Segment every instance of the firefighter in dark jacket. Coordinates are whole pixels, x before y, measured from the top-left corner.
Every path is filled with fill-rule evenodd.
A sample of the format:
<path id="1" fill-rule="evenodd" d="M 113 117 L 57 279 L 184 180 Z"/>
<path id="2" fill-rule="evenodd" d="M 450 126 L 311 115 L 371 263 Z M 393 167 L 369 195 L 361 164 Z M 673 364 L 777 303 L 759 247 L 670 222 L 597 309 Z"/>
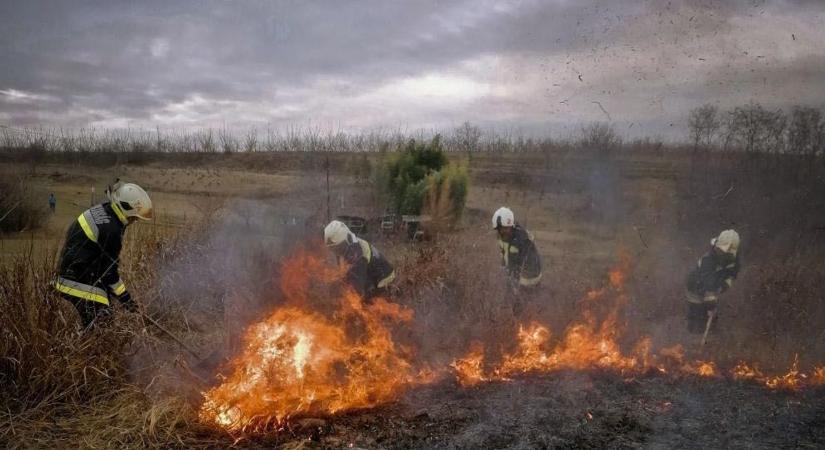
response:
<path id="1" fill-rule="evenodd" d="M 739 249 L 740 238 L 737 232 L 733 230 L 724 230 L 717 237 L 711 240 L 711 249 L 698 260 L 696 268 L 688 275 L 686 285 L 687 290 L 688 320 L 688 332 L 702 334 L 709 323 L 709 317 L 716 314 L 719 296 L 731 287 L 740 270 Z M 713 320 L 714 327 L 719 320 Z"/>
<path id="2" fill-rule="evenodd" d="M 146 192 L 136 184 L 118 182 L 105 191 L 109 201 L 92 207 L 79 215 L 69 228 L 59 264 L 59 273 L 53 284 L 62 297 L 72 303 L 79 313 L 84 327 L 89 327 L 99 315 L 109 314 L 110 309 L 110 299 L 115 298 L 129 310 L 134 311 L 136 306 L 119 275 L 119 256 L 126 227 L 137 219 L 148 220 L 152 219 L 152 203 Z"/>
<path id="3" fill-rule="evenodd" d="M 515 222 L 514 214 L 508 207 L 501 207 L 494 214 L 492 218 L 492 225 L 498 234 L 498 243 L 502 259 L 502 267 L 506 270 L 508 278 L 508 285 L 516 295 L 513 306 L 513 310 L 516 315 L 521 315 L 521 294 L 528 294 L 534 291 L 538 286 L 542 276 L 541 259 L 531 234 Z"/>
<path id="4" fill-rule="evenodd" d="M 346 281 L 365 301 L 378 296 L 385 296 L 390 283 L 395 279 L 395 273 L 393 267 L 374 246 L 365 240 L 355 236 L 342 221 L 334 220 L 327 225 L 324 231 L 325 243 L 337 257 L 339 262 L 349 265 L 346 277 Z"/>

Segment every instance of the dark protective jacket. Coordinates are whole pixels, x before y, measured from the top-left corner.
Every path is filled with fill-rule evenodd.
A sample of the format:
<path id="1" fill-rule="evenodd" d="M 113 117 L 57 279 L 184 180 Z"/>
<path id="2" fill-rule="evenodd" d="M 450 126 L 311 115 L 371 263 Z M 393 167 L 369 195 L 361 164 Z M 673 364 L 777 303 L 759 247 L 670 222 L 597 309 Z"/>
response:
<path id="1" fill-rule="evenodd" d="M 698 260 L 697 266 L 688 276 L 686 282 L 686 287 L 689 293 L 699 297 L 703 297 L 707 294 L 721 294 L 731 287 L 738 274 L 740 267 L 739 252 L 735 255 L 717 251 L 712 248 Z"/>
<path id="2" fill-rule="evenodd" d="M 116 205 L 104 203 L 85 210 L 69 228 L 61 256 L 58 275 L 54 283 L 55 288 L 64 295 L 109 305 L 109 295 L 131 299 L 126 293 L 126 288 L 119 276 L 119 255 L 121 250 L 124 231 L 128 221 L 122 210 Z"/>
<path id="3" fill-rule="evenodd" d="M 502 257 L 502 265 L 507 269 L 509 276 L 521 286 L 534 286 L 538 284 L 542 276 L 541 260 L 531 234 L 527 230 L 516 224 L 513 228 L 509 241 L 505 241 L 499 238 L 498 242 Z"/>
<path id="4" fill-rule="evenodd" d="M 350 266 L 345 280 L 364 298 L 373 291 L 385 287 L 394 280 L 395 274 L 393 267 L 375 247 L 365 240 L 360 238 L 355 242 L 349 243 L 343 253 L 343 260 Z"/>

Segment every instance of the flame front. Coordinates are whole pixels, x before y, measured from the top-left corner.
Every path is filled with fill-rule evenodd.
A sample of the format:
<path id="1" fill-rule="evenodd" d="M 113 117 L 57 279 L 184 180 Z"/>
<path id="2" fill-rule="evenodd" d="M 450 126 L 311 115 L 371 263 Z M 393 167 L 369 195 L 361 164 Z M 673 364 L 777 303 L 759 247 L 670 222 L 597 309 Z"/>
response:
<path id="1" fill-rule="evenodd" d="M 331 299 L 321 298 L 327 308 L 318 308 L 318 292 L 312 288 L 316 281 L 327 283 L 342 281 L 345 269 L 326 265 L 323 260 L 307 252 L 300 252 L 287 260 L 282 267 L 281 290 L 285 297 L 284 305 L 247 329 L 243 338 L 244 348 L 228 365 L 229 375 L 219 385 L 205 392 L 200 419 L 232 432 L 266 429 L 301 415 L 325 415 L 347 410 L 370 407 L 394 400 L 410 386 L 435 381 L 441 371 L 413 367 L 410 350 L 394 342 L 388 325 L 409 323 L 413 315 L 410 309 L 379 299 L 368 306 L 349 288 Z M 805 386 L 825 384 L 825 366 L 816 368 L 808 375 L 798 370 L 798 357 L 786 374 L 767 376 L 754 365 L 742 361 L 726 373 L 712 361 L 686 359 L 682 346 L 661 349 L 653 353 L 651 340 L 646 337 L 629 346 L 630 352 L 624 353 L 619 342 L 623 331 L 618 318 L 629 299 L 624 290 L 630 264 L 626 255 L 621 255 L 618 267 L 610 271 L 606 287 L 587 292 L 579 303 L 581 314 L 555 341 L 549 328 L 536 321 L 519 326 L 516 350 L 502 355 L 499 364 L 487 365 L 484 346 L 475 343 L 465 356 L 455 359 L 451 365 L 460 385 L 467 386 L 494 380 L 508 380 L 525 373 L 550 373 L 555 371 L 601 369 L 615 371 L 626 377 L 648 373 L 713 378 L 728 376 L 734 379 L 754 382 L 772 389 L 798 389 Z M 332 309 L 326 315 L 318 311 Z"/>
<path id="2" fill-rule="evenodd" d="M 581 318 L 568 326 L 558 341 L 551 342 L 552 333 L 547 327 L 536 322 L 520 326 L 517 337 L 519 346 L 513 352 L 502 355 L 501 363 L 485 371 L 484 349 L 477 343 L 466 357 L 457 359 L 452 365 L 459 383 L 465 387 L 491 380 L 506 380 L 520 374 L 531 373 L 548 373 L 561 370 L 607 369 L 616 371 L 624 375 L 636 375 L 646 373 L 654 373 L 715 378 L 722 377 L 723 373 L 714 361 L 687 360 L 680 345 L 661 349 L 655 354 L 651 353 L 652 342 L 649 338 L 641 338 L 628 354 L 623 352 L 618 341 L 622 334 L 618 319 L 622 308 L 629 300 L 624 291 L 624 284 L 628 276 L 629 258 L 623 252 L 618 266 L 609 272 L 608 285 L 603 288 L 589 291 L 579 303 Z M 729 375 L 736 380 L 751 380 L 772 389 L 796 390 L 805 385 L 825 384 L 825 367 L 816 367 L 810 376 L 798 370 L 798 357 L 786 374 L 766 377 L 756 366 L 741 362 L 731 369 Z"/>
<path id="3" fill-rule="evenodd" d="M 629 266 L 629 258 L 623 253 L 619 266 L 609 272 L 609 285 L 601 289 L 589 291 L 580 303 L 582 310 L 582 319 L 568 327 L 563 336 L 556 345 L 550 346 L 551 332 L 547 327 L 536 322 L 520 326 L 518 333 L 518 347 L 513 353 L 504 355 L 501 364 L 488 373 L 484 373 L 483 349 L 477 344 L 471 354 L 452 363 L 461 385 L 471 385 L 490 379 L 505 379 L 521 373 L 536 372 L 549 372 L 566 369 L 581 370 L 597 367 L 630 370 L 648 362 L 650 342 L 647 338 L 639 342 L 631 355 L 623 355 L 616 339 L 620 334 L 618 319 L 620 311 L 627 301 L 623 288 Z M 601 320 L 594 310 L 604 305 L 600 300 L 613 293 L 615 299 Z"/>
<path id="4" fill-rule="evenodd" d="M 357 294 L 348 289 L 338 298 L 332 300 L 336 309 L 329 317 L 309 310 L 306 306 L 285 306 L 274 311 L 264 320 L 249 327 L 245 334 L 243 351 L 230 364 L 231 374 L 219 385 L 204 393 L 205 399 L 200 412 L 201 418 L 231 431 L 253 429 L 279 425 L 291 417 L 303 414 L 330 414 L 343 410 L 369 407 L 392 400 L 417 378 L 406 351 L 394 343 L 386 322 L 409 322 L 412 318 L 412 311 L 378 298 L 368 307 Z M 287 305 L 305 305 L 311 295 L 309 277 L 319 274 L 328 282 L 344 275 L 342 270 L 323 268 L 323 262 L 307 253 L 299 253 L 285 263 L 281 282 Z"/>

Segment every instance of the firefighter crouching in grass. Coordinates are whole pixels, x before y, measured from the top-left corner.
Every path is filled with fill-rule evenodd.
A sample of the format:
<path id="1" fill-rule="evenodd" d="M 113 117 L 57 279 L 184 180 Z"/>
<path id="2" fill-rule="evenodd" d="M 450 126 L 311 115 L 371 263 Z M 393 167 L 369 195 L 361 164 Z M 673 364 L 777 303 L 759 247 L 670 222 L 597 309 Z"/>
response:
<path id="1" fill-rule="evenodd" d="M 515 222 L 514 214 L 508 207 L 501 207 L 494 214 L 492 218 L 492 225 L 498 234 L 498 243 L 502 258 L 502 265 L 507 273 L 508 286 L 515 295 L 515 299 L 513 303 L 513 312 L 517 317 L 521 314 L 523 296 L 531 294 L 537 290 L 542 276 L 541 260 L 531 234 Z"/>
<path id="2" fill-rule="evenodd" d="M 137 184 L 116 182 L 116 184 L 107 188 L 106 195 L 109 201 L 94 206 L 80 214 L 69 228 L 60 259 L 58 277 L 54 280 L 53 285 L 63 298 L 72 303 L 79 313 L 83 326 L 87 328 L 104 317 L 111 314 L 110 299 L 115 298 L 130 311 L 136 311 L 136 306 L 119 275 L 119 256 L 126 227 L 137 220 L 150 220 L 152 216 L 152 203 L 147 193 Z"/>
<path id="3" fill-rule="evenodd" d="M 368 304 L 374 297 L 387 297 L 389 287 L 395 277 L 395 272 L 392 266 L 375 247 L 365 240 L 355 236 L 343 222 L 334 220 L 325 227 L 324 236 L 326 245 L 337 257 L 339 264 L 348 264 L 349 268 L 346 277 L 347 282 Z"/>
<path id="4" fill-rule="evenodd" d="M 698 334 L 704 333 L 710 317 L 714 316 L 711 328 L 715 329 L 718 318 L 715 317 L 719 296 L 731 287 L 740 270 L 739 249 L 740 238 L 737 232 L 733 230 L 724 230 L 717 237 L 711 240 L 711 249 L 699 259 L 696 267 L 687 277 L 688 332 Z"/>

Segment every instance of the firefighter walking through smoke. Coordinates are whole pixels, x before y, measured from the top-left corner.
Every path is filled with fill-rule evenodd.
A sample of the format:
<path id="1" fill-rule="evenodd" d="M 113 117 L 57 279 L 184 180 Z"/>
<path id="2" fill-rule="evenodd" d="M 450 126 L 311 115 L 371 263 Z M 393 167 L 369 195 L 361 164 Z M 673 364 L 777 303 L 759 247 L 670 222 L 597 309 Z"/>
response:
<path id="1" fill-rule="evenodd" d="M 717 309 L 719 296 L 730 288 L 737 276 L 740 269 L 739 250 L 740 238 L 736 231 L 729 229 L 721 232 L 718 237 L 711 240 L 711 249 L 698 260 L 696 268 L 688 275 L 686 284 L 687 292 L 686 296 L 688 309 L 687 314 L 689 332 L 699 334 L 707 331 L 709 327 L 715 328 L 717 321 Z"/>
<path id="2" fill-rule="evenodd" d="M 374 246 L 365 240 L 355 236 L 343 222 L 334 219 L 325 227 L 324 234 L 325 243 L 336 256 L 339 263 L 344 263 L 349 265 L 346 277 L 347 283 L 364 299 L 368 301 L 375 297 L 382 297 L 386 296 L 388 288 L 396 276 L 392 266 Z"/>
<path id="3" fill-rule="evenodd" d="M 523 297 L 532 293 L 538 286 L 542 275 L 541 260 L 534 242 L 533 237 L 528 231 L 516 223 L 514 214 L 508 207 L 501 207 L 494 214 L 492 218 L 492 225 L 498 234 L 498 243 L 502 258 L 501 263 L 507 274 L 507 279 L 509 290 L 516 294 L 513 304 L 513 311 L 516 316 L 521 315 Z"/>
<path id="4" fill-rule="evenodd" d="M 63 298 L 72 303 L 80 315 L 84 328 L 88 328 L 98 317 L 110 315 L 110 299 L 114 298 L 131 311 L 136 311 L 136 306 L 119 274 L 119 256 L 126 227 L 138 219 L 149 220 L 153 217 L 152 203 L 147 193 L 138 184 L 117 182 L 106 190 L 106 195 L 109 201 L 93 206 L 79 215 L 69 228 L 60 259 L 58 275 L 52 284 Z"/>

